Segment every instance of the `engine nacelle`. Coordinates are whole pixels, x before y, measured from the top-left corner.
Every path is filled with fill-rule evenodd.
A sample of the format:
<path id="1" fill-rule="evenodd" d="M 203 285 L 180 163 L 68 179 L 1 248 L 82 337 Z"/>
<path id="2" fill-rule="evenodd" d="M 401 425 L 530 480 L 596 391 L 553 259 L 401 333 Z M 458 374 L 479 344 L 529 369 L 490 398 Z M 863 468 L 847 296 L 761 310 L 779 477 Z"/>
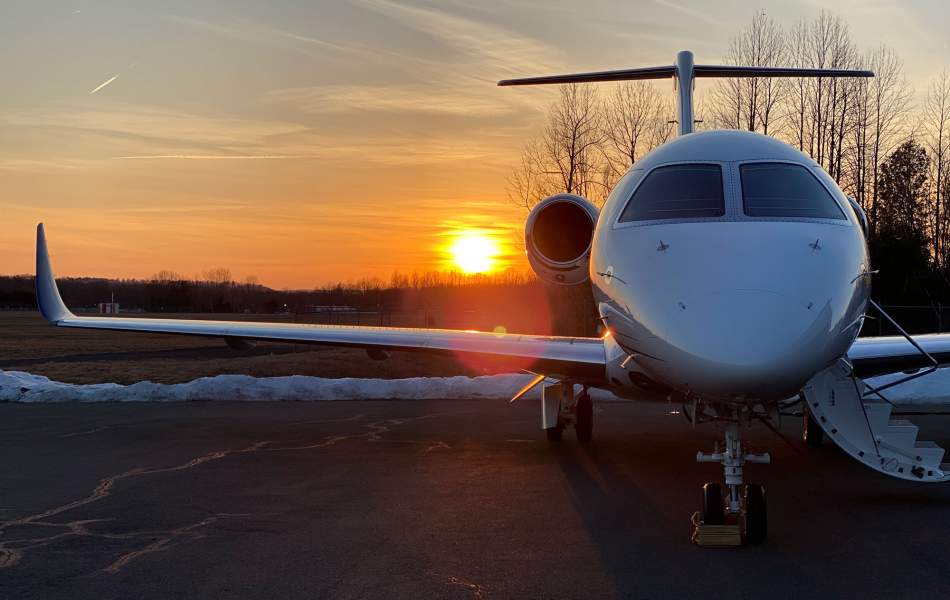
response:
<path id="1" fill-rule="evenodd" d="M 592 239 L 599 211 L 593 203 L 580 196 L 565 193 L 548 197 L 534 207 L 528 217 L 525 228 L 525 243 L 528 260 L 536 275 L 545 282 L 560 285 L 576 285 L 589 281 L 589 265 Z"/>

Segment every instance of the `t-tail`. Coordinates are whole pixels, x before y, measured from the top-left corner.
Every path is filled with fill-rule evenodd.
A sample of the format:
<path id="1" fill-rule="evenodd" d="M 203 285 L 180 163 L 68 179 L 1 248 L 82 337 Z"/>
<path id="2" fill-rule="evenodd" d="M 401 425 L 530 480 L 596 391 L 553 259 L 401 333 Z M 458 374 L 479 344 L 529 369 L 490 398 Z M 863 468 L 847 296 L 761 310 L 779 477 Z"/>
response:
<path id="1" fill-rule="evenodd" d="M 866 70 L 829 69 L 714 65 L 695 65 L 692 51 L 685 50 L 678 53 L 674 65 L 628 69 L 503 80 L 497 84 L 501 86 L 584 83 L 673 78 L 675 87 L 677 102 L 677 121 L 680 135 L 692 133 L 695 121 L 693 107 L 693 94 L 696 78 L 803 77 L 874 77 L 874 72 Z"/>

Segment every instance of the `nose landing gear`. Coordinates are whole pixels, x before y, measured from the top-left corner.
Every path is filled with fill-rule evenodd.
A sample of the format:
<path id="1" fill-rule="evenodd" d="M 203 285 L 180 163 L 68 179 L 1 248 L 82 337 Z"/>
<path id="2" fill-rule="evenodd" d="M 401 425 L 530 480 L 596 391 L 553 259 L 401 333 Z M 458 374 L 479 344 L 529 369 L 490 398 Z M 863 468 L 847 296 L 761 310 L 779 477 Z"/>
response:
<path id="1" fill-rule="evenodd" d="M 767 534 L 766 499 L 764 487 L 757 484 L 743 484 L 743 467 L 745 463 L 767 464 L 771 461 L 768 453 L 748 453 L 743 450 L 740 435 L 740 419 L 742 412 L 734 410 L 734 418 L 729 421 L 726 427 L 724 449 L 720 450 L 718 443 L 712 453 L 697 452 L 697 462 L 715 462 L 723 465 L 725 485 L 727 489 L 724 497 L 719 483 L 706 483 L 703 488 L 703 504 L 700 521 L 697 525 L 697 534 L 703 526 L 726 525 L 730 523 L 744 531 L 746 541 L 751 544 L 760 544 L 764 542 Z"/>

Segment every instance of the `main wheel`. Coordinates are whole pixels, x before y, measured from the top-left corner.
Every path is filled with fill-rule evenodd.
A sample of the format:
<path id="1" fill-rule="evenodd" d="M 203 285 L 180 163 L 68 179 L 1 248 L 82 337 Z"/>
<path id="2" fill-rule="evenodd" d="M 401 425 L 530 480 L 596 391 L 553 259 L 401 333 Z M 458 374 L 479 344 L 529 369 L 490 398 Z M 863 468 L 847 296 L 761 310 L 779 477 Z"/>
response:
<path id="1" fill-rule="evenodd" d="M 755 545 L 764 543 L 767 536 L 767 510 L 765 489 L 762 485 L 754 484 L 747 484 L 745 487 L 745 499 L 744 497 L 745 508 L 746 540 L 751 544 Z"/>
<path id="2" fill-rule="evenodd" d="M 821 445 L 823 441 L 823 431 L 806 406 L 803 408 L 803 421 L 802 438 L 806 445 L 810 447 L 817 447 Z"/>
<path id="3" fill-rule="evenodd" d="M 574 427 L 578 441 L 582 443 L 589 443 L 592 439 L 593 417 L 593 404 L 590 395 L 585 391 L 577 398 L 575 421 Z"/>
<path id="4" fill-rule="evenodd" d="M 711 482 L 707 482 L 703 487 L 702 522 L 707 525 L 720 525 L 724 524 L 724 504 L 723 500 L 722 489 L 719 483 Z"/>
<path id="5" fill-rule="evenodd" d="M 562 440 L 562 438 L 564 427 L 560 422 L 557 426 L 544 430 L 546 434 L 547 440 L 550 442 L 558 442 Z"/>

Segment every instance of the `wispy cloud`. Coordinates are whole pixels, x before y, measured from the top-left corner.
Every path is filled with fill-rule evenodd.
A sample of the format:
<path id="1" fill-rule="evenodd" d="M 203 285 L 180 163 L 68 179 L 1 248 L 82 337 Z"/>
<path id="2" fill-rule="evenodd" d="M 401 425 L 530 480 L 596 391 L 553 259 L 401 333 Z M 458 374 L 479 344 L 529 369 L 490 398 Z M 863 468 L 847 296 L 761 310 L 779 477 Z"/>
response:
<path id="1" fill-rule="evenodd" d="M 85 161 L 65 159 L 6 159 L 0 158 L 0 170 L 11 171 L 34 172 L 41 172 L 69 170 L 73 170 L 78 169 L 85 165 L 88 165 L 90 161 Z"/>
<path id="2" fill-rule="evenodd" d="M 558 64 L 559 50 L 532 37 L 524 32 L 517 32 L 483 21 L 434 8 L 414 6 L 389 0 L 351 0 L 352 4 L 386 15 L 405 26 L 430 36 L 466 55 L 477 69 L 475 74 L 495 80 L 515 72 L 544 72 Z"/>
<path id="3" fill-rule="evenodd" d="M 511 104 L 491 87 L 492 97 L 486 93 L 466 94 L 455 90 L 418 84 L 385 86 L 385 92 L 380 85 L 331 85 L 273 90 L 264 95 L 265 101 L 288 104 L 306 113 L 335 113 L 352 111 L 409 112 L 476 116 L 495 115 L 511 112 Z"/>
<path id="4" fill-rule="evenodd" d="M 168 155 L 135 155 L 111 157 L 115 160 L 270 160 L 289 159 L 310 158 L 306 156 L 296 155 L 205 155 L 172 154 Z"/>
<path id="5" fill-rule="evenodd" d="M 658 5 L 673 10 L 687 16 L 715 25 L 723 25 L 723 22 L 712 15 L 702 11 L 667 0 L 653 0 Z"/>
<path id="6" fill-rule="evenodd" d="M 221 22 L 212 22 L 185 16 L 172 15 L 167 18 L 178 24 L 197 30 L 240 41 L 258 43 L 280 47 L 286 50 L 314 57 L 326 58 L 329 52 L 336 54 L 371 54 L 371 50 L 354 45 L 336 43 L 310 35 L 302 34 L 244 19 Z"/>
<path id="7" fill-rule="evenodd" d="M 226 149 L 236 154 L 258 154 L 258 152 L 248 152 L 246 148 L 265 145 L 272 138 L 305 130 L 305 126 L 287 122 L 258 119 L 203 115 L 154 106 L 141 106 L 114 102 L 105 107 L 88 103 L 50 105 L 42 108 L 13 110 L 0 114 L 0 126 L 6 125 L 33 128 L 70 130 L 72 136 L 77 131 L 125 139 L 204 148 L 222 153 Z M 244 151 L 233 151 L 230 146 L 243 147 Z"/>
<path id="8" fill-rule="evenodd" d="M 112 83 L 118 78 L 120 74 L 116 74 L 116 75 L 108 79 L 99 85 L 89 92 L 89 95 L 93 95 Z"/>
<path id="9" fill-rule="evenodd" d="M 459 136 L 455 129 L 441 128 L 420 134 L 413 130 L 380 132 L 374 128 L 355 128 L 344 136 L 322 133 L 319 128 L 289 121 L 216 117 L 153 107 L 136 106 L 113 102 L 107 107 L 69 104 L 0 113 L 0 130 L 7 127 L 41 136 L 50 144 L 43 160 L 32 160 L 40 157 L 20 156 L 14 161 L 0 161 L 0 169 L 11 171 L 31 171 L 87 167 L 102 161 L 204 161 L 208 162 L 318 160 L 335 163 L 404 166 L 442 164 L 478 160 L 482 165 L 506 160 L 506 155 L 497 153 L 499 145 L 510 145 L 504 125 L 483 124 L 479 136 Z M 72 142 L 64 147 L 56 143 L 63 138 Z"/>
<path id="10" fill-rule="evenodd" d="M 351 4 L 387 17 L 400 26 L 428 37 L 449 49 L 445 52 L 427 53 L 379 52 L 364 58 L 393 76 L 377 83 L 327 84 L 269 90 L 262 98 L 267 103 L 279 103 L 308 114 L 325 114 L 370 111 L 385 113 L 407 113 L 477 117 L 497 117 L 521 111 L 533 111 L 541 91 L 531 97 L 494 87 L 496 81 L 512 74 L 543 73 L 565 68 L 559 61 L 560 50 L 523 33 L 446 9 L 416 6 L 390 0 L 351 0 Z M 401 80 L 394 84 L 392 77 Z"/>

